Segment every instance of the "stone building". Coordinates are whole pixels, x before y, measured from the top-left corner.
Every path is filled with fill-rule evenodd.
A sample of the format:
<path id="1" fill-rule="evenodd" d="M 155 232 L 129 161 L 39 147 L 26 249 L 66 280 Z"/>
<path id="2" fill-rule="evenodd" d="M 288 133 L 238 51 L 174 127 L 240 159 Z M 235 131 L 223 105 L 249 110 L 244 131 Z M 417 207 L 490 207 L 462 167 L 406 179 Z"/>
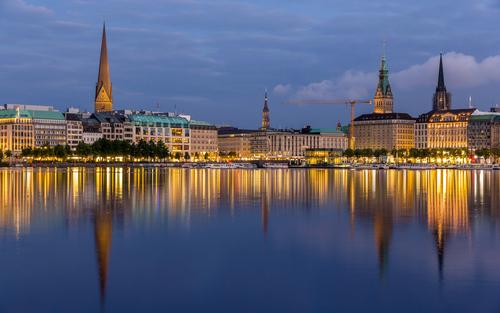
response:
<path id="1" fill-rule="evenodd" d="M 470 116 L 467 130 L 468 142 L 468 149 L 472 151 L 479 149 L 483 149 L 500 148 L 500 113 L 492 112 L 482 112 L 476 111 Z"/>
<path id="2" fill-rule="evenodd" d="M 203 121 L 191 120 L 190 123 L 190 153 L 194 155 L 197 153 L 201 156 L 207 153 L 210 155 L 218 152 L 218 132 L 215 126 Z"/>
<path id="3" fill-rule="evenodd" d="M 33 147 L 34 145 L 34 140 L 32 118 L 31 114 L 27 111 L 18 109 L 17 110 L 9 109 L 0 110 L 0 151 L 10 151 L 14 154 L 19 154 L 24 148 Z"/>

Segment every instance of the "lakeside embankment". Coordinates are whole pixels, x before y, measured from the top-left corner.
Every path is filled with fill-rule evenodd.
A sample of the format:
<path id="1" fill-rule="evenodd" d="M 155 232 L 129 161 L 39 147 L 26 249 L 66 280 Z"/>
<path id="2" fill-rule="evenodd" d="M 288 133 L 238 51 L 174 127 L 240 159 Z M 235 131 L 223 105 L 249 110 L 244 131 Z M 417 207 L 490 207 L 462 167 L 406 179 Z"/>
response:
<path id="1" fill-rule="evenodd" d="M 412 164 L 408 163 L 400 164 L 373 163 L 369 164 L 355 163 L 348 163 L 324 165 L 290 165 L 285 162 L 273 162 L 253 161 L 251 162 L 205 162 L 201 163 L 191 162 L 38 162 L 28 163 L 24 162 L 14 163 L 0 163 L 0 167 L 7 168 L 74 168 L 78 167 L 89 168 L 101 168 L 105 167 L 118 168 L 122 167 L 129 168 L 173 168 L 196 169 L 293 169 L 338 169 L 361 170 L 435 170 L 439 169 L 474 170 L 500 170 L 500 164 L 462 164 L 458 165 L 450 164 Z"/>

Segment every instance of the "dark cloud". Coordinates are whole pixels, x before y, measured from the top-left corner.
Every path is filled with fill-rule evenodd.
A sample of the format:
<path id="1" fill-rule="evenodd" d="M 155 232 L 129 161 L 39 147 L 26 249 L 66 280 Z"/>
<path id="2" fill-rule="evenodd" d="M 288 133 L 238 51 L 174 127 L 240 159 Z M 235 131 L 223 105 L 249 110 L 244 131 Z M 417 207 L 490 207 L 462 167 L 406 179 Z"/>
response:
<path id="1" fill-rule="evenodd" d="M 344 108 L 288 107 L 282 102 L 298 91 L 311 96 L 324 94 L 337 97 L 357 95 L 367 97 L 372 96 L 381 50 L 381 40 L 388 40 L 388 54 L 397 108 L 415 113 L 429 109 L 433 89 L 433 62 L 440 51 L 457 51 L 449 59 L 447 78 L 457 104 L 471 95 L 485 107 L 493 102 L 498 102 L 495 85 L 500 83 L 496 76 L 496 62 L 500 49 L 500 35 L 496 27 L 498 1 L 486 0 L 470 1 L 466 0 L 418 1 L 319 0 L 301 1 L 269 0 L 238 1 L 234 0 L 80 0 L 62 1 L 38 0 L 1 0 L 0 5 L 0 40 L 4 43 L 0 48 L 0 102 L 50 103 L 62 109 L 69 105 L 91 108 L 98 63 L 101 27 L 103 20 L 107 21 L 110 59 L 116 107 L 155 108 L 157 101 L 165 111 L 176 109 L 216 123 L 232 123 L 247 127 L 258 127 L 264 89 L 270 89 L 272 122 L 276 125 L 298 127 L 308 124 L 327 126 L 348 118 Z"/>

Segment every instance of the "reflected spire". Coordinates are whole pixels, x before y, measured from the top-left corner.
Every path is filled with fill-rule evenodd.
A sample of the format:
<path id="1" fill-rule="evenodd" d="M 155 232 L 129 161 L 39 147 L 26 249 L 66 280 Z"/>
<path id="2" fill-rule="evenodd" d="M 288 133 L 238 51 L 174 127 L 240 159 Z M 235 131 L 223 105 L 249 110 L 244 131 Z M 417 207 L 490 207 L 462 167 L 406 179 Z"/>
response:
<path id="1" fill-rule="evenodd" d="M 99 210 L 96 214 L 94 221 L 94 226 L 95 244 L 98 268 L 99 276 L 99 280 L 100 294 L 101 304 L 105 303 L 106 292 L 108 272 L 109 258 L 111 249 L 112 237 L 112 217 L 110 212 L 103 210 Z"/>
<path id="2" fill-rule="evenodd" d="M 440 229 L 436 229 L 433 233 L 435 242 L 438 261 L 438 266 L 439 280 L 443 282 L 444 274 L 444 263 L 445 249 L 447 238 L 447 234 L 441 230 Z"/>
<path id="3" fill-rule="evenodd" d="M 264 235 L 267 238 L 269 222 L 269 200 L 266 193 L 265 192 L 262 196 L 261 201 L 261 215 L 262 227 Z"/>
<path id="4" fill-rule="evenodd" d="M 389 257 L 389 253 L 390 243 L 392 236 L 392 218 L 377 214 L 374 218 L 374 238 L 377 252 L 378 256 L 379 268 L 379 274 L 380 278 L 383 278 L 387 267 Z"/>

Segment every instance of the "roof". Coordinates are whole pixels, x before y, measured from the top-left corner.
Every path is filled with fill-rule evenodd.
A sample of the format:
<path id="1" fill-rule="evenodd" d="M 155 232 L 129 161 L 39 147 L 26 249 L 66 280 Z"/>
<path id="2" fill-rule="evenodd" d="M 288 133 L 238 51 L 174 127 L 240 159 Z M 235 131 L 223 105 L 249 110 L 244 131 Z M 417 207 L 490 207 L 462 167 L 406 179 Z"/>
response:
<path id="1" fill-rule="evenodd" d="M 29 110 L 29 111 L 31 114 L 33 119 L 55 120 L 65 120 L 64 116 L 61 112 L 53 111 L 43 111 L 33 110 Z"/>
<path id="2" fill-rule="evenodd" d="M 420 115 L 417 119 L 417 123 L 438 122 L 453 122 L 455 121 L 451 121 L 441 120 L 442 116 L 447 115 L 461 115 L 465 117 L 469 117 L 472 113 L 476 111 L 476 109 L 454 109 L 450 110 L 434 110 Z"/>
<path id="3" fill-rule="evenodd" d="M 159 124 L 162 126 L 169 126 L 173 124 L 177 125 L 181 125 L 183 127 L 188 127 L 189 123 L 187 119 L 179 117 L 174 117 L 155 115 L 143 115 L 133 114 L 128 116 L 131 122 L 135 123 L 146 124 Z"/>
<path id="4" fill-rule="evenodd" d="M 354 119 L 354 121 L 367 121 L 386 120 L 415 120 L 415 118 L 411 117 L 409 114 L 405 113 L 371 113 L 369 114 L 364 114 Z"/>
<path id="5" fill-rule="evenodd" d="M 255 130 L 241 129 L 233 127 L 222 127 L 218 128 L 218 135 L 226 135 L 245 134 L 255 133 L 259 132 Z"/>
<path id="6" fill-rule="evenodd" d="M 32 117 L 30 113 L 28 111 L 22 110 L 16 111 L 18 110 L 0 110 L 0 118 L 14 118 L 19 117 L 30 118 Z"/>
<path id="7" fill-rule="evenodd" d="M 73 113 L 64 113 L 65 119 L 69 121 L 81 121 L 82 119 L 82 118 L 81 114 Z"/>
<path id="8" fill-rule="evenodd" d="M 498 113 L 491 113 L 487 114 L 472 114 L 469 119 L 469 121 L 474 122 L 472 121 L 481 122 L 500 122 L 500 114 Z"/>
<path id="9" fill-rule="evenodd" d="M 215 126 L 205 121 L 193 120 L 191 120 L 190 123 L 191 125 L 208 126 Z"/>
<path id="10" fill-rule="evenodd" d="M 96 119 L 99 123 L 122 123 L 126 121 L 126 116 L 122 114 L 117 114 L 113 112 L 98 112 L 100 113 L 96 113 L 92 114 L 92 117 Z"/>
<path id="11" fill-rule="evenodd" d="M 332 134 L 345 135 L 345 133 L 340 130 L 338 130 L 334 128 L 311 128 L 309 131 L 309 133 L 314 134 L 323 134 L 328 133 Z"/>

